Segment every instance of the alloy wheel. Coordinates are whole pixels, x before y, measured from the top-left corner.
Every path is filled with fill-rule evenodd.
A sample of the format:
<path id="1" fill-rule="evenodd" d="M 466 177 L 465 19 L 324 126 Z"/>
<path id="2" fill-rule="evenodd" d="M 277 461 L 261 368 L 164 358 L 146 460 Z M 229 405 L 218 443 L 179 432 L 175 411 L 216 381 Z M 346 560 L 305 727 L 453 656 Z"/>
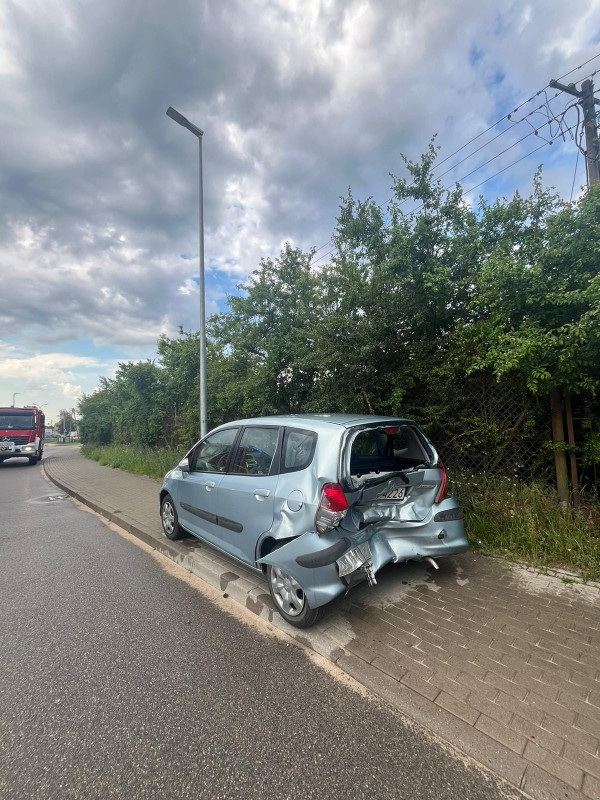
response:
<path id="1" fill-rule="evenodd" d="M 169 501 L 164 501 L 162 509 L 162 520 L 163 528 L 166 534 L 172 534 L 174 530 L 175 518 L 174 509 L 172 505 Z"/>
<path id="2" fill-rule="evenodd" d="M 293 616 L 298 616 L 304 608 L 305 604 L 305 596 L 301 587 L 298 582 L 281 569 L 271 565 L 271 576 L 270 576 L 274 599 L 280 608 L 286 615 Z"/>

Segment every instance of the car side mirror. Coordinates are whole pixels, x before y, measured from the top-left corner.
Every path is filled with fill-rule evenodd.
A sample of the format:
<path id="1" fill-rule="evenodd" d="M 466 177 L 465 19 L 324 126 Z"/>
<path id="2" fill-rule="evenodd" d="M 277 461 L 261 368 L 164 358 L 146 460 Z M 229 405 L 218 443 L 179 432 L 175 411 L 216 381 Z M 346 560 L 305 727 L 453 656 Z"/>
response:
<path id="1" fill-rule="evenodd" d="M 186 457 L 180 461 L 178 465 L 178 467 L 182 473 L 189 473 L 190 471 L 190 467 L 189 462 L 187 457 Z"/>

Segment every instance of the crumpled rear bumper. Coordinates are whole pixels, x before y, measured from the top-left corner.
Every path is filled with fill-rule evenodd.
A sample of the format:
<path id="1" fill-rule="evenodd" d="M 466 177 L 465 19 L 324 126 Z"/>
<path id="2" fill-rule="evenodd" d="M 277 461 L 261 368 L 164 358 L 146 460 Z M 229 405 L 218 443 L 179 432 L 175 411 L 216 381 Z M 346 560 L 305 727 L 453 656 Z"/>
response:
<path id="1" fill-rule="evenodd" d="M 340 579 L 336 561 L 341 555 L 365 541 L 369 543 L 372 556 L 372 567 L 374 574 L 387 563 L 421 559 L 428 557 L 436 559 L 465 552 L 468 548 L 462 519 L 435 521 L 434 516 L 440 512 L 458 508 L 458 503 L 453 497 L 436 505 L 429 519 L 422 522 L 403 523 L 400 527 L 397 522 L 382 520 L 355 532 L 340 528 L 320 536 L 311 530 L 261 559 L 259 564 L 275 564 L 296 579 L 303 588 L 310 605 L 314 608 L 324 605 L 343 593 L 352 584 L 357 582 L 355 572 Z M 356 572 L 365 573 L 360 567 Z"/>

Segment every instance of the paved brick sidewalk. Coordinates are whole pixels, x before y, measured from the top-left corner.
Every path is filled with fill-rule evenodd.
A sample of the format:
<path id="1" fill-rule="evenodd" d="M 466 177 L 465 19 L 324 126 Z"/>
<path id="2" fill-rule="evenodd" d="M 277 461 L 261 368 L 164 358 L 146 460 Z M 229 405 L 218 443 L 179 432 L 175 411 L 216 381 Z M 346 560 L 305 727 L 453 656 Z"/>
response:
<path id="1" fill-rule="evenodd" d="M 600 799 L 600 587 L 569 583 L 497 560 L 470 554 L 440 562 L 439 573 L 421 563 L 388 567 L 378 573 L 379 585 L 371 590 L 364 585 L 330 606 L 321 622 L 310 631 L 298 631 L 286 625 L 275 612 L 261 577 L 193 539 L 170 544 L 160 532 L 156 481 L 88 462 L 75 447 L 49 453 L 45 459 L 46 474 L 61 486 L 128 528 L 298 639 L 330 659 L 409 716 L 535 798 Z"/>

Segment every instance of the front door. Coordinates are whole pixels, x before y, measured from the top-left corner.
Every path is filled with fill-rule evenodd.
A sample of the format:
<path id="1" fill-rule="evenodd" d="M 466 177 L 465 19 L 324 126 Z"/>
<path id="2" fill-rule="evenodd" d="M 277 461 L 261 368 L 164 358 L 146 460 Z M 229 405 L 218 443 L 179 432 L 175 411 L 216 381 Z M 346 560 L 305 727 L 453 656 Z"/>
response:
<path id="1" fill-rule="evenodd" d="M 259 537 L 271 528 L 273 523 L 275 491 L 279 477 L 274 466 L 275 455 L 277 451 L 280 432 L 279 427 L 245 427 L 238 443 L 228 475 L 223 476 L 220 486 L 218 502 L 219 506 L 218 517 L 224 527 L 221 535 L 227 539 L 229 552 L 248 563 L 254 565 L 256 554 L 256 547 Z"/>
<path id="2" fill-rule="evenodd" d="M 221 535 L 224 529 L 218 524 L 218 496 L 219 488 L 229 464 L 233 445 L 239 431 L 237 427 L 220 430 L 201 441 L 194 449 L 189 457 L 190 473 L 182 473 L 177 488 L 177 509 L 181 524 L 185 529 L 210 541 L 221 547 L 227 547 Z"/>

